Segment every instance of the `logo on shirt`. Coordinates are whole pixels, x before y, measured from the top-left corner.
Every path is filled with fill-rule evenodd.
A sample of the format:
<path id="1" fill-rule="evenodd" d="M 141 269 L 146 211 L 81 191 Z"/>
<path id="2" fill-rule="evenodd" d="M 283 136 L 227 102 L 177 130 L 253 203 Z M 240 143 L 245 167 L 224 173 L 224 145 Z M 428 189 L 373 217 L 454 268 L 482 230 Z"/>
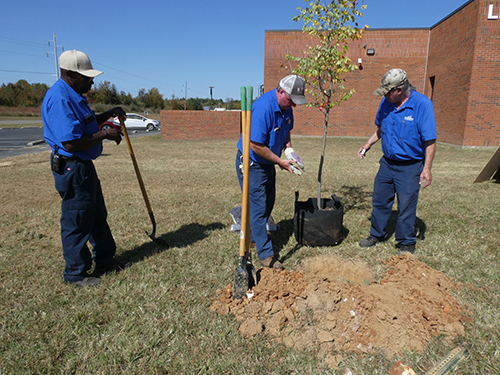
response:
<path id="1" fill-rule="evenodd" d="M 409 116 L 405 116 L 404 119 L 406 121 L 414 121 L 414 119 L 411 115 Z"/>

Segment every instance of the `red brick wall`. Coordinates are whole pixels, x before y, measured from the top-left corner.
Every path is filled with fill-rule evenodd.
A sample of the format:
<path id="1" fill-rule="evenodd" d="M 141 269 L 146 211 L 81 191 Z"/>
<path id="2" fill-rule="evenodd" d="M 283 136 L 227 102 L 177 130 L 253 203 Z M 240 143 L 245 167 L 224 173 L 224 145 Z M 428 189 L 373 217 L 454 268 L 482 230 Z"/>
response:
<path id="1" fill-rule="evenodd" d="M 407 71 L 411 82 L 417 89 L 433 100 L 436 116 L 438 141 L 464 146 L 500 146 L 500 20 L 488 20 L 488 8 L 491 3 L 494 7 L 493 16 L 500 15 L 500 0 L 476 0 L 464 3 L 458 10 L 450 9 L 450 15 L 440 23 L 429 29 L 368 29 L 361 40 L 350 43 L 349 55 L 354 63 L 361 57 L 363 69 L 346 75 L 347 87 L 357 89 L 353 97 L 332 110 L 329 121 L 329 135 L 342 136 L 367 136 L 374 131 L 373 121 L 380 99 L 372 94 L 384 73 L 390 68 L 398 67 Z M 281 78 L 290 73 L 291 68 L 285 57 L 287 53 L 297 56 L 311 43 L 310 37 L 299 30 L 266 31 L 264 83 L 266 91 L 276 86 Z M 295 109 L 296 119 L 295 134 L 312 135 L 321 135 L 325 117 L 318 110 L 302 106 Z M 375 56 L 367 56 L 363 45 L 376 50 Z M 434 82 L 431 88 L 431 76 Z"/>
<path id="2" fill-rule="evenodd" d="M 476 23 L 475 48 L 474 52 L 467 109 L 467 115 L 466 126 L 464 134 L 463 145 L 468 146 L 500 146 L 500 20 L 488 20 L 488 5 L 493 4 L 493 15 L 498 16 L 500 12 L 500 1 L 482 0 L 475 2 L 468 7 L 477 9 L 476 15 L 477 19 Z"/>
<path id="3" fill-rule="evenodd" d="M 346 86 L 357 90 L 353 97 L 330 111 L 328 136 L 360 136 L 367 137 L 375 131 L 374 118 L 381 98 L 372 95 L 384 73 L 391 68 L 402 68 L 408 73 L 411 83 L 421 92 L 433 100 L 436 116 L 438 141 L 464 146 L 500 146 L 500 20 L 488 20 L 488 6 L 493 3 L 495 16 L 500 14 L 500 0 L 475 0 L 466 3 L 458 10 L 450 9 L 450 15 L 436 26 L 424 29 L 369 29 L 364 32 L 363 38 L 350 44 L 349 55 L 354 64 L 362 58 L 362 69 L 346 75 Z M 203 138 L 208 139 L 239 138 L 240 112 L 161 111 L 162 138 L 177 139 Z M 272 30 L 265 33 L 264 92 L 276 88 L 281 78 L 291 73 L 291 63 L 285 59 L 287 54 L 298 56 L 314 41 L 300 30 Z M 322 136 L 324 127 L 324 115 L 317 109 L 304 106 L 294 108 L 295 124 L 293 134 Z M 369 56 L 365 53 L 368 48 L 375 48 L 375 55 Z"/>
<path id="4" fill-rule="evenodd" d="M 467 122 L 467 114 L 476 37 L 477 17 L 477 2 L 474 2 L 454 14 L 431 30 L 431 36 L 429 52 L 427 78 L 435 77 L 434 91 L 429 83 L 426 87 L 426 93 L 433 101 L 436 116 L 438 140 L 444 142 L 463 146 Z"/>
<path id="5" fill-rule="evenodd" d="M 160 112 L 161 118 L 161 135 L 162 139 L 226 139 L 239 138 L 241 122 L 241 111 L 199 111 L 163 110 Z"/>
<path id="6" fill-rule="evenodd" d="M 429 36 L 429 29 L 406 29 L 390 30 L 384 29 L 372 30 L 368 29 L 363 35 L 362 39 L 351 43 L 349 47 L 349 56 L 353 63 L 358 63 L 358 57 L 362 59 L 362 69 L 346 75 L 346 84 L 348 88 L 355 88 L 356 92 L 351 99 L 334 108 L 330 111 L 328 136 L 369 136 L 375 131 L 374 118 L 381 98 L 373 95 L 373 91 L 377 88 L 384 73 L 388 70 L 395 67 L 404 69 L 408 74 L 413 85 L 417 87 L 418 91 L 423 92 L 425 80 L 425 69 Z M 298 56 L 314 41 L 300 30 L 290 30 L 288 31 L 266 31 L 265 38 L 265 65 L 264 86 L 265 92 L 277 86 L 280 79 L 290 73 L 291 68 L 285 57 L 287 53 Z M 294 109 L 295 123 L 293 134 L 310 135 L 323 135 L 324 115 L 318 110 L 311 107 L 299 106 Z M 375 55 L 369 57 L 366 52 L 368 48 L 375 48 Z"/>

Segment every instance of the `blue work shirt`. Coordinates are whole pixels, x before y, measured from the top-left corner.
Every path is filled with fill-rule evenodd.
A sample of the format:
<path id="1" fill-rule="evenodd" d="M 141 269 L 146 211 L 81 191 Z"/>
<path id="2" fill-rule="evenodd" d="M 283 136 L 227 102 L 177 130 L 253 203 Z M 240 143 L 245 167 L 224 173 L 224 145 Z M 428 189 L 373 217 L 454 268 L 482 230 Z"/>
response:
<path id="1" fill-rule="evenodd" d="M 262 144 L 266 146 L 276 155 L 280 158 L 283 148 L 285 147 L 288 136 L 293 127 L 293 112 L 292 108 L 285 111 L 281 110 L 278 104 L 276 90 L 274 89 L 264 94 L 255 101 L 252 106 L 251 130 L 250 141 Z M 260 164 L 266 164 L 271 165 L 275 163 L 261 157 L 250 149 L 250 159 Z M 242 152 L 242 139 L 241 135 L 237 147 Z"/>
<path id="2" fill-rule="evenodd" d="M 70 157 L 77 157 L 83 160 L 88 160 L 95 159 L 102 154 L 102 143 L 97 144 L 91 148 L 71 153 L 65 150 L 62 143 L 79 139 L 85 134 L 94 134 L 100 130 L 95 115 L 89 106 L 86 98 L 76 92 L 63 80 L 59 79 L 47 92 L 43 100 L 41 113 L 44 125 L 44 137 L 46 141 L 54 151 L 57 144 L 57 153 L 63 156 Z"/>
<path id="3" fill-rule="evenodd" d="M 436 139 L 436 125 L 434 111 L 432 102 L 424 95 L 412 90 L 408 99 L 398 110 L 394 104 L 383 98 L 376 116 L 375 124 L 381 129 L 382 149 L 385 157 L 389 159 L 401 161 L 422 160 L 425 158 L 425 142 Z"/>

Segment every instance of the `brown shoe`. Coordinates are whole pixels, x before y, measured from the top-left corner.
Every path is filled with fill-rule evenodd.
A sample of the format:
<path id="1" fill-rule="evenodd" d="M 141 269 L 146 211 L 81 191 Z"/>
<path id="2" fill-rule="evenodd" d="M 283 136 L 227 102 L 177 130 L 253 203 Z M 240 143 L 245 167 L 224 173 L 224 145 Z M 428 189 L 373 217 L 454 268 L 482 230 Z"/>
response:
<path id="1" fill-rule="evenodd" d="M 265 267 L 277 269 L 281 270 L 284 269 L 283 265 L 280 263 L 278 259 L 272 256 L 268 257 L 263 260 L 260 260 L 261 265 Z"/>

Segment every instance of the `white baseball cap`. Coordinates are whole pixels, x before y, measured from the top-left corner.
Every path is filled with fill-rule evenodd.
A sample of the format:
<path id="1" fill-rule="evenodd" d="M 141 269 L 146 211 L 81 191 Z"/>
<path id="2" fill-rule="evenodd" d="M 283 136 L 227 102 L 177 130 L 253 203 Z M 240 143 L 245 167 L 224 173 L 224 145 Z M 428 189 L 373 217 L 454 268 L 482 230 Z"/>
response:
<path id="1" fill-rule="evenodd" d="M 88 56 L 84 53 L 80 51 L 73 50 L 63 52 L 59 59 L 59 67 L 66 70 L 76 72 L 88 77 L 95 77 L 103 73 L 103 72 L 94 69 Z"/>
<path id="2" fill-rule="evenodd" d="M 305 83 L 304 79 L 299 76 L 295 75 L 288 75 L 281 80 L 279 86 L 281 88 L 289 95 L 294 104 L 299 105 L 308 103 L 306 98 L 304 94 L 305 90 Z"/>

